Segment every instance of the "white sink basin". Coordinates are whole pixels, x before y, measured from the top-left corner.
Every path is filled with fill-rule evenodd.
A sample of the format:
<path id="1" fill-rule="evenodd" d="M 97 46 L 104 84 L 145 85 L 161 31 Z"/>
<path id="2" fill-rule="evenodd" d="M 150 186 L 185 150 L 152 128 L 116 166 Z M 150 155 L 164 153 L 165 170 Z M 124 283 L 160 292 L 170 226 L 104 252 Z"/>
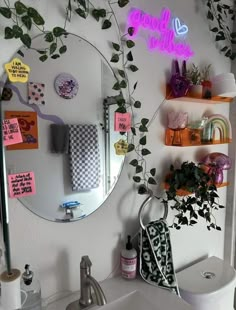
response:
<path id="1" fill-rule="evenodd" d="M 151 303 L 142 293 L 138 291 L 135 291 L 118 299 L 102 307 L 102 310 L 145 310 L 158 310 L 158 308 Z"/>

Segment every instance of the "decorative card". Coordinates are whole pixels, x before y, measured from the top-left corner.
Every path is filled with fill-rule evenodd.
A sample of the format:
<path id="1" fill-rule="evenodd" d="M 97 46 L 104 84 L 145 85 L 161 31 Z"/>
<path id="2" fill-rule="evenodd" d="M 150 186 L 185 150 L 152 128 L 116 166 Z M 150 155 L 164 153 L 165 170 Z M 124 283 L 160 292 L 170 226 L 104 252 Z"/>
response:
<path id="1" fill-rule="evenodd" d="M 23 173 L 12 174 L 8 175 L 9 195 L 10 198 L 16 198 L 33 195 L 36 194 L 35 181 L 35 179 L 34 172 L 21 172 Z"/>
<path id="2" fill-rule="evenodd" d="M 13 150 L 34 149 L 38 149 L 38 129 L 37 118 L 37 114 L 36 112 L 26 111 L 5 111 L 5 118 L 8 119 L 17 118 L 22 136 L 23 142 L 19 144 L 16 144 L 7 146 L 7 150 Z"/>
<path id="3" fill-rule="evenodd" d="M 9 63 L 5 64 L 5 69 L 7 73 L 8 77 L 11 82 L 17 82 L 26 83 L 28 80 L 30 69 L 30 67 L 22 62 L 19 58 L 15 58 Z"/>
<path id="4" fill-rule="evenodd" d="M 14 118 L 10 119 L 4 119 L 2 122 L 3 138 L 3 142 L 4 146 L 21 143 L 23 141 L 20 129 L 17 118 Z"/>
<path id="5" fill-rule="evenodd" d="M 115 112 L 114 129 L 116 131 L 122 132 L 126 132 L 130 131 L 131 127 L 131 114 L 127 112 L 128 113 L 123 113 Z"/>
<path id="6" fill-rule="evenodd" d="M 119 141 L 114 144 L 115 149 L 116 153 L 116 155 L 125 155 L 127 153 L 129 144 L 128 143 L 128 142 L 122 139 L 119 140 Z"/>
<path id="7" fill-rule="evenodd" d="M 40 104 L 45 105 L 45 85 L 46 84 L 42 83 L 29 82 L 28 85 L 28 103 L 31 104 L 42 105 Z"/>

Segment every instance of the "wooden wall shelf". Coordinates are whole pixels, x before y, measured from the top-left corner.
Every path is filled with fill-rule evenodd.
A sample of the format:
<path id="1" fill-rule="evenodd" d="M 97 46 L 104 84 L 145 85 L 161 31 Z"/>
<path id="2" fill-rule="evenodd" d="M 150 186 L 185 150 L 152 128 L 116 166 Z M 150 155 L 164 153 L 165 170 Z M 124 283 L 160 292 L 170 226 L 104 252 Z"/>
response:
<path id="1" fill-rule="evenodd" d="M 187 196 L 192 194 L 194 194 L 186 190 L 182 189 L 178 190 L 177 191 L 177 195 L 180 196 Z M 228 182 L 223 182 L 225 183 L 214 185 L 218 188 L 229 186 L 230 183 Z M 169 189 L 169 185 L 168 183 L 164 183 L 164 189 L 168 190 Z"/>
<path id="2" fill-rule="evenodd" d="M 165 138 L 165 145 L 170 146 L 184 147 L 191 146 L 192 146 L 213 145 L 231 143 L 233 139 L 227 138 L 223 140 L 218 140 L 214 139 L 213 141 L 209 142 L 207 142 L 201 141 L 201 130 L 195 129 L 186 128 L 181 130 L 177 130 L 177 131 L 168 128 L 166 129 Z"/>

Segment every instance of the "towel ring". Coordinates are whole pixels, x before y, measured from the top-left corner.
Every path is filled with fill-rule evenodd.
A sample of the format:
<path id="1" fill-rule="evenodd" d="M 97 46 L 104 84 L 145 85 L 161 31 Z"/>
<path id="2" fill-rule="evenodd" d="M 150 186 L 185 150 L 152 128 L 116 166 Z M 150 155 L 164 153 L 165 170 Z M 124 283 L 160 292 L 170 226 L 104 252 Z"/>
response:
<path id="1" fill-rule="evenodd" d="M 145 231 L 145 227 L 142 220 L 143 211 L 146 205 L 154 198 L 158 199 L 158 197 L 152 194 L 154 193 L 150 192 L 150 194 L 144 201 L 141 206 L 139 210 L 138 216 L 139 218 L 140 225 Z M 164 212 L 164 214 L 162 218 L 160 218 L 166 220 L 168 215 L 168 208 L 165 204 L 164 209 L 165 207 Z"/>

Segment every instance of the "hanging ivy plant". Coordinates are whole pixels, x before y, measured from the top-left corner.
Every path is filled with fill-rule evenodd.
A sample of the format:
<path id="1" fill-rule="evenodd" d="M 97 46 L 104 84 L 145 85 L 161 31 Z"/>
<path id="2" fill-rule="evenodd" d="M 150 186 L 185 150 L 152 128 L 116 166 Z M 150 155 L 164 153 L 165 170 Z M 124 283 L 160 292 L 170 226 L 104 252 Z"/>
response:
<path id="1" fill-rule="evenodd" d="M 205 4 L 207 8 L 207 17 L 210 27 L 210 31 L 214 34 L 215 40 L 218 44 L 220 48 L 220 50 L 224 55 L 232 60 L 234 60 L 236 56 L 233 47 L 236 42 L 236 33 L 230 29 L 230 25 L 235 19 L 235 1 L 232 1 L 231 5 L 220 0 L 206 0 Z"/>

